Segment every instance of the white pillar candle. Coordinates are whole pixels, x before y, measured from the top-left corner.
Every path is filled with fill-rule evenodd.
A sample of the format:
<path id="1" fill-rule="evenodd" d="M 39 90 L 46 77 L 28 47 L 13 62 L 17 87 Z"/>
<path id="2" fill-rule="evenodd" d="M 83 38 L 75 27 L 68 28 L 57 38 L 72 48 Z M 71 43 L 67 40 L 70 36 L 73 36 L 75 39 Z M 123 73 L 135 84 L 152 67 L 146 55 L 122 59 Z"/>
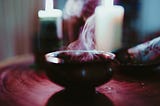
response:
<path id="1" fill-rule="evenodd" d="M 55 22 L 57 30 L 57 35 L 61 40 L 62 36 L 62 11 L 59 9 L 54 9 L 54 5 L 53 7 L 54 3 L 53 0 L 46 0 L 45 9 L 46 10 L 41 10 L 38 12 L 38 16 L 40 20 L 40 22 L 44 23 L 47 22 L 45 23 L 51 22 Z"/>
<path id="2" fill-rule="evenodd" d="M 112 51 L 121 47 L 122 43 L 121 44 L 122 36 L 122 25 L 124 13 L 124 8 L 122 6 L 114 5 L 113 0 L 103 0 L 102 3 L 102 5 L 98 6 L 95 10 L 95 33 L 96 49 L 99 50 L 104 51 L 108 51 L 106 52 Z"/>

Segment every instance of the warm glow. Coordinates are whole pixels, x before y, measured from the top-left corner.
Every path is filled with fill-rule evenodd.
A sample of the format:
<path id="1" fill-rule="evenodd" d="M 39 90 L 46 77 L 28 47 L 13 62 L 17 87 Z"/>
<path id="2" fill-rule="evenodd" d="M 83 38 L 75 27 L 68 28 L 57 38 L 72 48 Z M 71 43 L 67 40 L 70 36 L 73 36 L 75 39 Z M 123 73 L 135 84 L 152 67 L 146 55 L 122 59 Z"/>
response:
<path id="1" fill-rule="evenodd" d="M 115 58 L 115 54 L 109 52 L 105 52 L 107 53 L 104 53 L 105 58 L 108 58 L 112 60 Z"/>
<path id="2" fill-rule="evenodd" d="M 102 6 L 103 5 L 108 8 L 113 6 L 114 2 L 114 0 L 103 0 L 102 2 Z"/>
<path id="3" fill-rule="evenodd" d="M 101 50 L 103 51 L 110 52 L 114 50 L 118 49 L 122 47 L 122 28 L 124 12 L 124 8 L 122 6 L 114 5 L 114 0 L 103 0 L 101 5 L 97 7 L 96 6 L 95 13 L 95 34 L 96 50 Z"/>
<path id="4" fill-rule="evenodd" d="M 62 11 L 58 9 L 54 9 L 53 6 L 54 3 L 53 0 L 46 0 L 45 9 L 46 10 L 40 10 L 38 13 L 39 18 L 48 18 L 57 17 L 61 17 L 62 15 Z"/>
<path id="5" fill-rule="evenodd" d="M 59 58 L 48 56 L 46 56 L 46 60 L 49 62 L 56 64 L 62 64 L 63 62 L 63 60 Z"/>
<path id="6" fill-rule="evenodd" d="M 45 11 L 52 11 L 54 8 L 54 1 L 52 0 L 46 0 L 45 9 Z"/>

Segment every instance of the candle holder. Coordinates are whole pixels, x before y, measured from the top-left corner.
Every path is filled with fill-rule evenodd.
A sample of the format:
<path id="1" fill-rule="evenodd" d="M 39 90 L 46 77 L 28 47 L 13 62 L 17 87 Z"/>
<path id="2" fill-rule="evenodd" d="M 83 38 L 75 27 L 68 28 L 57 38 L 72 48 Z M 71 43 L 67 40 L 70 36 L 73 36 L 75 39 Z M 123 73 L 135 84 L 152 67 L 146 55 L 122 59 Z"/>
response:
<path id="1" fill-rule="evenodd" d="M 46 73 L 50 80 L 66 88 L 63 91 L 59 92 L 51 97 L 48 102 L 47 106 L 53 106 L 51 105 L 58 106 L 77 106 L 79 104 L 86 106 L 88 105 L 97 106 L 101 104 L 101 106 L 112 105 L 112 103 L 107 97 L 100 93 L 96 92 L 95 87 L 96 87 L 108 82 L 111 79 L 112 75 L 112 70 L 111 66 L 115 55 L 111 53 L 96 51 L 92 50 L 88 51 L 84 50 L 64 50 L 62 51 L 58 51 L 46 54 L 45 56 L 46 60 Z"/>
<path id="2" fill-rule="evenodd" d="M 43 21 L 40 21 L 40 30 L 33 38 L 32 47 L 33 45 L 33 51 L 35 58 L 35 62 L 38 68 L 43 68 L 45 60 L 44 54 L 49 53 L 49 52 L 58 50 L 62 47 L 63 43 L 63 40 L 58 37 L 56 22 L 52 20 L 47 20 Z"/>
<path id="3" fill-rule="evenodd" d="M 62 47 L 63 43 L 62 30 L 62 11 L 58 9 L 54 9 L 54 1 L 52 0 L 46 0 L 45 6 L 45 10 L 42 10 L 38 11 L 38 16 L 40 25 L 39 30 L 36 35 L 36 36 L 33 37 L 33 41 L 32 45 L 33 47 L 32 49 L 34 54 L 35 60 L 35 65 L 36 67 L 41 69 L 44 68 L 45 60 L 44 54 L 49 53 L 49 52 L 58 50 Z"/>

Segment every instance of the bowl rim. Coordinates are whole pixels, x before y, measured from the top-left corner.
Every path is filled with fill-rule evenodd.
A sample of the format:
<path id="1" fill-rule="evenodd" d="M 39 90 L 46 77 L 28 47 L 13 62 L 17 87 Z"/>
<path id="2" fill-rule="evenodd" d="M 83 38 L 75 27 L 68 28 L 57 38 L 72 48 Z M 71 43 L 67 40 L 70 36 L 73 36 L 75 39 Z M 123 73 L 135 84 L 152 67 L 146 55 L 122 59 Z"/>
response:
<path id="1" fill-rule="evenodd" d="M 99 54 L 103 54 L 106 58 L 107 60 L 107 58 L 113 60 L 115 59 L 115 54 L 110 52 L 101 51 L 93 50 L 57 50 L 59 51 L 55 51 L 45 54 L 45 60 L 48 62 L 54 63 L 55 64 L 64 63 L 64 60 L 57 57 L 56 56 L 60 53 L 65 53 L 69 52 L 74 53 L 76 52 L 80 54 L 81 53 L 88 53 Z"/>

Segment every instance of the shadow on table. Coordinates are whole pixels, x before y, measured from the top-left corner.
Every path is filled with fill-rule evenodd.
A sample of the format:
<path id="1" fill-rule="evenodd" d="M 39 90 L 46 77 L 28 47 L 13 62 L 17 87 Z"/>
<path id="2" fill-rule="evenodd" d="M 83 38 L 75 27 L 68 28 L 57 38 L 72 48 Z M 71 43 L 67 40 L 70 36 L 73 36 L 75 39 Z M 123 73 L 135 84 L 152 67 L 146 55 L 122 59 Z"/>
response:
<path id="1" fill-rule="evenodd" d="M 71 95 L 67 92 L 66 91 L 63 91 L 59 92 L 52 96 L 49 100 L 47 104 L 47 106 L 114 106 L 112 102 L 109 98 L 104 95 L 97 92 L 95 94 L 88 96 L 87 95 L 82 97 L 78 96 L 76 97 Z"/>
<path id="2" fill-rule="evenodd" d="M 138 79 L 145 79 L 143 80 L 147 79 L 152 80 L 152 79 L 156 79 L 156 78 L 160 79 L 160 64 L 142 65 L 144 64 L 133 64 L 125 65 L 127 64 L 124 64 L 120 65 L 115 65 L 113 70 L 114 72 L 114 76 L 115 78 L 119 77 L 117 78 L 121 77 L 123 79 L 127 78 Z"/>

